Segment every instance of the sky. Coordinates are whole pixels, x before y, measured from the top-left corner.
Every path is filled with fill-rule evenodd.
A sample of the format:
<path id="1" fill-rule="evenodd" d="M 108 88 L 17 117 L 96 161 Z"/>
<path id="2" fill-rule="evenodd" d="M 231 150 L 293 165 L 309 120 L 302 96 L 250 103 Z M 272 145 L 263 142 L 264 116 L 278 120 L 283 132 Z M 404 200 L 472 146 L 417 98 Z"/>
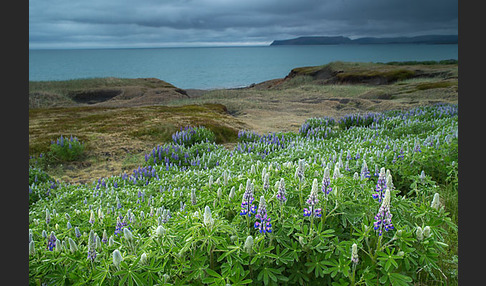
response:
<path id="1" fill-rule="evenodd" d="M 200 46 L 225 46 L 268 45 L 274 40 L 281 40 L 305 36 L 344 36 L 352 38 L 433 35 L 458 35 L 458 0 L 29 0 L 29 49 L 113 48 L 189 47 Z"/>

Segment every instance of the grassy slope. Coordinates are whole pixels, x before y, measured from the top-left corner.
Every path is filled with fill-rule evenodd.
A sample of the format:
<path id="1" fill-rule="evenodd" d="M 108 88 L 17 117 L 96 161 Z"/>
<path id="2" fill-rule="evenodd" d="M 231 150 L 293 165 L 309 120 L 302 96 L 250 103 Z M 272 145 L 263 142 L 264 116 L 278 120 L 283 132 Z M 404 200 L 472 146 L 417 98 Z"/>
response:
<path id="1" fill-rule="evenodd" d="M 281 131 L 297 131 L 304 121 L 311 117 L 331 116 L 337 118 L 346 114 L 372 112 L 394 109 L 401 109 L 440 102 L 457 103 L 458 95 L 457 64 L 416 64 L 411 65 L 334 62 L 323 66 L 296 68 L 285 78 L 258 84 L 251 88 L 214 90 L 195 96 L 168 97 L 162 105 L 147 101 L 145 106 L 132 107 L 133 101 L 120 100 L 110 105 L 110 101 L 103 102 L 103 107 L 98 104 L 82 105 L 72 101 L 69 95 L 92 89 L 133 88 L 146 93 L 161 89 L 176 90 L 172 85 L 158 79 L 126 79 L 108 78 L 46 82 L 29 82 L 29 100 L 52 101 L 38 106 L 66 106 L 54 108 L 30 108 L 29 113 L 29 154 L 35 155 L 48 150 L 50 141 L 62 135 L 75 135 L 87 144 L 88 153 L 84 160 L 67 166 L 52 168 L 50 172 L 55 177 L 70 181 L 85 181 L 118 174 L 123 170 L 137 167 L 146 152 L 157 145 L 170 140 L 170 135 L 183 125 L 206 125 L 218 135 L 218 142 L 234 143 L 237 130 L 250 129 L 262 133 Z M 397 79 L 397 75 L 410 75 L 413 70 L 414 77 L 395 81 L 388 79 L 388 84 L 360 83 L 360 79 L 377 76 Z M 358 84 L 351 81 L 338 82 L 344 78 L 358 80 Z"/>

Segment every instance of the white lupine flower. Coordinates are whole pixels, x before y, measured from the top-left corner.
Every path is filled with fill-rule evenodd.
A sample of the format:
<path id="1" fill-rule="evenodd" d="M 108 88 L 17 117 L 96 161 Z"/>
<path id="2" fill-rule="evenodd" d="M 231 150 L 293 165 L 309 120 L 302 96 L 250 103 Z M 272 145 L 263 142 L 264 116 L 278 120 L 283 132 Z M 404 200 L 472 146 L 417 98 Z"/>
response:
<path id="1" fill-rule="evenodd" d="M 254 241 L 253 242 L 253 238 L 251 235 L 247 237 L 245 241 L 244 248 L 245 249 L 247 253 L 251 253 Z"/>
<path id="2" fill-rule="evenodd" d="M 210 208 L 207 206 L 205 207 L 204 218 L 204 223 L 206 226 L 211 228 L 214 222 L 214 220 L 213 220 Z"/>
<path id="3" fill-rule="evenodd" d="M 431 207 L 435 209 L 438 209 L 440 206 L 440 197 L 439 193 L 435 193 L 433 199 L 431 203 Z"/>
<path id="4" fill-rule="evenodd" d="M 133 239 L 133 235 L 129 229 L 128 228 L 124 228 L 123 230 L 124 236 L 127 241 L 132 241 Z"/>
<path id="5" fill-rule="evenodd" d="M 222 196 L 222 191 L 221 186 L 219 189 L 218 187 L 217 194 L 218 199 L 220 199 Z"/>
<path id="6" fill-rule="evenodd" d="M 357 264 L 359 260 L 358 253 L 357 245 L 355 242 L 352 246 L 351 257 L 351 261 L 356 264 Z"/>
<path id="7" fill-rule="evenodd" d="M 230 191 L 229 196 L 229 200 L 232 200 L 234 198 L 235 194 L 235 187 L 233 186 Z"/>
<path id="8" fill-rule="evenodd" d="M 315 178 L 314 178 L 311 191 L 311 194 L 313 194 L 317 196 L 318 192 L 318 180 Z"/>
<path id="9" fill-rule="evenodd" d="M 162 225 L 159 225 L 156 230 L 155 232 L 156 236 L 161 237 L 165 235 L 166 231 Z"/>
<path id="10" fill-rule="evenodd" d="M 113 235 L 111 236 L 110 237 L 108 241 L 108 244 L 110 247 L 114 245 L 115 241 L 114 243 L 114 239 Z"/>
<path id="11" fill-rule="evenodd" d="M 140 264 L 144 265 L 145 263 L 146 265 L 147 259 L 147 254 L 145 253 L 144 252 L 141 256 L 140 260 Z"/>
<path id="12" fill-rule="evenodd" d="M 70 238 L 68 238 L 68 241 L 70 249 L 71 252 L 74 253 L 78 250 L 78 248 L 75 242 L 75 241 Z"/>
<path id="13" fill-rule="evenodd" d="M 425 226 L 423 230 L 423 235 L 426 239 L 427 238 L 431 236 L 431 230 L 429 226 Z"/>
<path id="14" fill-rule="evenodd" d="M 115 249 L 113 252 L 113 262 L 116 267 L 119 267 L 120 264 L 123 259 L 123 256 L 122 258 L 121 254 L 118 249 Z"/>
<path id="15" fill-rule="evenodd" d="M 423 231 L 421 227 L 419 226 L 418 225 L 416 232 L 416 238 L 420 241 L 424 240 L 423 239 Z"/>
<path id="16" fill-rule="evenodd" d="M 33 240 L 29 242 L 29 255 L 31 255 L 35 254 L 35 243 Z"/>
<path id="17" fill-rule="evenodd" d="M 355 180 L 359 180 L 360 177 L 359 176 L 358 172 L 355 172 L 353 176 L 354 181 Z"/>

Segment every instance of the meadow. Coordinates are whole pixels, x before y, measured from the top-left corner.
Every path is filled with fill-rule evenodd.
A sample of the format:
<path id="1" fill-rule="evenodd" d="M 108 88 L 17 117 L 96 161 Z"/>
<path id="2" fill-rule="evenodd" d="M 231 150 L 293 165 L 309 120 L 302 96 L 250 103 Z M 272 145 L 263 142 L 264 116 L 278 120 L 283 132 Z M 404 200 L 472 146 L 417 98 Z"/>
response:
<path id="1" fill-rule="evenodd" d="M 259 133 L 253 130 L 239 130 L 234 148 L 224 147 L 210 128 L 189 125 L 172 133 L 166 143 L 153 146 L 146 151 L 138 167 L 120 174 L 97 178 L 88 183 L 74 184 L 55 179 L 42 169 L 42 160 L 64 157 L 76 161 L 86 138 L 72 138 L 66 133 L 62 140 L 52 141 L 43 157 L 31 158 L 29 170 L 29 285 L 246 285 L 456 285 L 458 270 L 458 104 L 437 104 L 401 110 L 347 114 L 342 116 L 308 118 L 297 131 Z M 414 81 L 414 85 L 423 85 L 424 81 Z"/>

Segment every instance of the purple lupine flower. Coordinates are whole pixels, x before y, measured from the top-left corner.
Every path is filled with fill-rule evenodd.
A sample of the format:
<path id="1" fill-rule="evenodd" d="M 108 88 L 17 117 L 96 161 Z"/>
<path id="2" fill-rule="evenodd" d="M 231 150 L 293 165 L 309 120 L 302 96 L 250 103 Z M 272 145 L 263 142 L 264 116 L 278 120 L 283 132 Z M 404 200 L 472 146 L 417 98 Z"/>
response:
<path id="1" fill-rule="evenodd" d="M 379 235 L 381 236 L 384 228 L 386 232 L 387 231 L 394 228 L 392 222 L 391 223 L 392 215 L 390 211 L 390 190 L 387 188 L 385 192 L 385 196 L 377 214 L 375 216 L 374 229 L 377 230 Z"/>
<path id="2" fill-rule="evenodd" d="M 417 152 L 421 152 L 421 148 L 419 143 L 417 139 L 415 139 L 415 143 L 414 150 L 412 151 Z"/>
<path id="3" fill-rule="evenodd" d="M 367 161 L 363 160 L 362 166 L 360 174 L 361 180 L 366 179 L 364 178 L 368 178 L 370 177 L 370 173 L 366 162 Z"/>
<path id="4" fill-rule="evenodd" d="M 322 181 L 322 186 L 321 191 L 325 194 L 326 198 L 327 196 L 332 190 L 332 189 L 330 186 L 331 182 L 330 177 L 330 172 L 328 167 L 326 166 L 325 170 L 324 171 L 324 175 Z"/>
<path id="5" fill-rule="evenodd" d="M 50 251 L 54 251 L 52 250 L 56 247 L 56 243 L 57 239 L 53 231 L 51 231 L 51 233 L 48 239 L 48 250 Z"/>
<path id="6" fill-rule="evenodd" d="M 267 215 L 266 204 L 264 196 L 261 196 L 257 212 L 258 213 L 254 216 L 257 220 L 254 225 L 255 228 L 259 230 L 260 233 L 267 233 L 265 232 L 271 233 L 272 231 L 271 226 L 272 228 L 271 222 L 270 224 L 271 219 Z"/>
<path id="7" fill-rule="evenodd" d="M 254 200 L 253 191 L 253 185 L 249 179 L 247 181 L 246 189 L 243 195 L 241 206 L 242 210 L 241 209 L 240 215 L 247 215 L 251 218 L 251 213 L 255 213 L 256 211 L 256 206 L 252 204 Z"/>
<path id="8" fill-rule="evenodd" d="M 124 220 L 123 219 L 123 215 L 122 217 L 121 215 L 117 217 L 117 221 L 116 225 L 115 232 L 114 234 L 118 236 L 119 234 L 123 232 L 123 227 L 124 229 L 127 225 L 126 221 Z"/>
<path id="9" fill-rule="evenodd" d="M 280 204 L 284 204 L 287 200 L 286 196 L 285 183 L 284 178 L 281 178 L 278 185 L 278 190 L 276 195 L 277 199 L 280 203 Z"/>
<path id="10" fill-rule="evenodd" d="M 315 207 L 319 201 L 317 194 L 317 179 L 314 179 L 313 184 L 310 195 L 309 196 L 306 202 L 309 206 L 308 208 L 304 208 L 303 213 L 304 211 L 304 216 L 308 216 L 321 217 L 321 208 L 315 208 Z"/>
<path id="11" fill-rule="evenodd" d="M 377 192 L 371 196 L 375 199 L 379 198 L 378 199 L 378 201 L 381 202 L 385 194 L 384 193 L 387 188 L 386 181 L 386 174 L 385 169 L 386 168 L 382 167 L 379 173 L 375 191 Z"/>
<path id="12" fill-rule="evenodd" d="M 96 238 L 93 230 L 91 230 L 89 235 L 88 244 L 88 259 L 91 259 L 89 260 L 94 261 L 96 257 Z"/>

